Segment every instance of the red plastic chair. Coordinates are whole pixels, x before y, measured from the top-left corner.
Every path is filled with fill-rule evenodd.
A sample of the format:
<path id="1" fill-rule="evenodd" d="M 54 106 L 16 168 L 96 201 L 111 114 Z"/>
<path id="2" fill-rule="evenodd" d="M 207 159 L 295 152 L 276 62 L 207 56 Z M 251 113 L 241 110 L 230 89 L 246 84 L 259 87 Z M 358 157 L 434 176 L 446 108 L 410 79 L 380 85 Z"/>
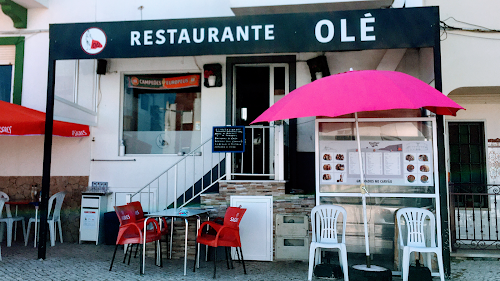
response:
<path id="1" fill-rule="evenodd" d="M 122 206 L 115 206 L 114 208 L 120 222 L 119 232 L 118 232 L 115 249 L 109 270 L 111 271 L 115 257 L 118 245 L 133 244 L 141 244 L 144 248 L 143 242 L 148 243 L 160 240 L 161 236 L 160 226 L 156 220 L 147 218 L 151 221 L 152 226 L 145 231 L 144 230 L 144 222 L 141 224 L 136 223 L 135 212 L 134 208 L 130 205 L 124 205 Z M 140 273 L 144 274 L 143 261 L 145 258 L 145 250 L 143 253 L 140 265 Z M 124 263 L 127 254 L 125 253 Z M 132 248 L 128 247 L 127 251 Z M 129 264 L 130 262 L 130 255 L 129 257 Z"/>
<path id="2" fill-rule="evenodd" d="M 203 222 L 199 229 L 196 241 L 197 243 L 216 248 L 221 247 L 235 247 L 239 260 L 241 254 L 241 260 L 245 275 L 246 274 L 246 270 L 243 257 L 239 232 L 239 225 L 246 210 L 240 207 L 229 207 L 225 213 L 223 225 L 217 223 L 213 221 Z M 214 252 L 214 273 L 213 278 L 216 278 L 216 249 Z M 196 267 L 196 261 L 199 254 L 196 247 L 194 272 Z M 228 257 L 228 253 L 226 248 L 226 257 Z M 208 227 L 210 229 L 204 229 Z M 229 269 L 229 262 L 228 267 Z"/>
<path id="3" fill-rule="evenodd" d="M 137 223 L 140 228 L 142 228 L 144 223 L 145 218 L 142 206 L 140 202 L 138 201 L 134 201 L 127 204 L 133 208 L 135 215 L 136 225 Z M 169 231 L 168 225 L 166 219 L 162 217 L 162 224 L 160 224 L 161 233 L 162 237 L 164 235 L 168 235 Z M 134 258 L 137 256 L 138 244 L 137 244 L 135 253 Z M 168 248 L 168 240 L 165 240 L 167 246 Z M 151 227 L 151 224 L 149 222 L 148 227 Z M 160 266 L 163 266 L 161 262 Z"/>
<path id="4" fill-rule="evenodd" d="M 135 201 L 127 204 L 128 205 L 132 206 L 133 210 L 134 210 L 136 223 L 140 225 L 142 228 L 145 218 L 142 206 L 140 202 L 139 201 Z M 168 234 L 168 225 L 165 218 L 162 218 L 163 226 L 161 229 L 162 236 Z"/>

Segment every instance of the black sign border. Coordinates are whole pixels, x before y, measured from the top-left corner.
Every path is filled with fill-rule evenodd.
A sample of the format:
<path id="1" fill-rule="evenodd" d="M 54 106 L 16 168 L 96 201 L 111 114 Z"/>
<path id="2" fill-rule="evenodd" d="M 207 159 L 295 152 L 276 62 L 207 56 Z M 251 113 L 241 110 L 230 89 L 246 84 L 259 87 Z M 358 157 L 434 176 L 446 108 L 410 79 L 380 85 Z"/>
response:
<path id="1" fill-rule="evenodd" d="M 349 51 L 375 49 L 434 47 L 433 29 L 439 28 L 439 7 L 419 7 L 417 8 L 353 10 L 328 12 L 262 15 L 184 19 L 82 23 L 60 24 L 51 24 L 49 29 L 50 45 L 49 55 L 51 60 L 78 59 L 91 59 L 186 56 L 246 54 Z M 81 48 L 81 36 L 88 29 L 93 27 L 101 29 L 107 37 L 106 47 L 97 54 L 88 54 Z M 250 40 L 244 41 L 208 42 L 208 28 L 217 28 L 221 39 L 225 27 L 231 27 L 234 34 L 236 26 L 248 26 L 250 30 Z M 182 29 L 186 29 L 192 39 L 192 28 L 205 28 L 205 39 L 202 43 L 169 43 L 170 35 L 166 33 L 167 29 L 178 30 L 175 34 L 177 42 Z M 165 30 L 166 42 L 160 45 L 154 43 L 147 45 L 131 46 L 131 31 L 138 31 L 144 40 L 144 30 L 152 30 L 151 41 L 155 41 L 156 31 L 161 29 Z M 319 43 L 314 34 L 316 23 L 325 19 L 333 22 L 335 34 L 331 42 Z M 374 31 L 369 33 L 376 36 L 376 41 L 360 41 L 360 19 L 375 17 Z M 347 36 L 356 36 L 355 42 L 341 42 L 340 19 L 346 19 Z M 274 40 L 264 40 L 264 25 L 274 25 L 272 34 Z M 255 30 L 250 29 L 252 25 L 262 25 L 259 40 L 251 40 Z M 321 32 L 326 32 L 324 26 Z"/>

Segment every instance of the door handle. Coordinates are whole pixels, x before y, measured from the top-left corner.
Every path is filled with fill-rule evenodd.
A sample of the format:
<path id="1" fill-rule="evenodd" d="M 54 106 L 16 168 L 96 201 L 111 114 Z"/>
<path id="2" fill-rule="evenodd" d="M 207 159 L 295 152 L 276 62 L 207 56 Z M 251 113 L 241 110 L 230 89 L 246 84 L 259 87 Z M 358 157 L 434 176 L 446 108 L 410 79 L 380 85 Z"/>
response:
<path id="1" fill-rule="evenodd" d="M 241 120 L 246 121 L 247 121 L 247 108 L 243 108 L 239 109 L 241 110 Z"/>

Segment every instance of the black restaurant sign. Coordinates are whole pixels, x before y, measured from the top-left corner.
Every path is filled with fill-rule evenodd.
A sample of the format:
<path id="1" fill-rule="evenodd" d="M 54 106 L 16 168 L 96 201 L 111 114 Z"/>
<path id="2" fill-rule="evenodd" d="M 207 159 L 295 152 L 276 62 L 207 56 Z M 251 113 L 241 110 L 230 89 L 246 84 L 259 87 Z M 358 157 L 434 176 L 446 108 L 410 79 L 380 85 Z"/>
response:
<path id="1" fill-rule="evenodd" d="M 362 50 L 373 49 L 432 47 L 437 44 L 435 34 L 439 34 L 439 7 L 421 7 L 417 8 L 359 10 L 312 13 L 279 14 L 204 18 L 137 21 L 75 23 L 67 24 L 51 24 L 49 29 L 50 35 L 50 60 L 73 59 L 95 59 L 118 58 L 186 56 L 236 54 L 279 53 Z"/>
<path id="2" fill-rule="evenodd" d="M 213 126 L 212 151 L 215 152 L 224 152 L 241 153 L 245 151 L 245 126 Z"/>

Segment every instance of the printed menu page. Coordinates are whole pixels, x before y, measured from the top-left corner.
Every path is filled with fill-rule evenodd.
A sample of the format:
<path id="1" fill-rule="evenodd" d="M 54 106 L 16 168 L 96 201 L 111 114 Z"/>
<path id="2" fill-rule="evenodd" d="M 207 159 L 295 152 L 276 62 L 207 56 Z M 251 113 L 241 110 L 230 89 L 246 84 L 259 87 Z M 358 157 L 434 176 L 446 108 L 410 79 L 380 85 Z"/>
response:
<path id="1" fill-rule="evenodd" d="M 387 175 L 393 175 L 397 176 L 401 175 L 401 153 L 384 153 L 384 174 Z"/>
<path id="2" fill-rule="evenodd" d="M 383 153 L 379 152 L 366 152 L 366 175 L 383 175 L 383 166 L 382 157 Z"/>
<path id="3" fill-rule="evenodd" d="M 381 185 L 410 185 L 425 186 L 432 185 L 434 181 L 433 174 L 432 144 L 431 141 L 381 141 L 377 142 L 371 141 L 361 142 L 362 168 L 366 184 Z M 320 141 L 320 184 L 359 184 L 361 167 L 359 161 L 359 154 L 356 141 Z"/>

